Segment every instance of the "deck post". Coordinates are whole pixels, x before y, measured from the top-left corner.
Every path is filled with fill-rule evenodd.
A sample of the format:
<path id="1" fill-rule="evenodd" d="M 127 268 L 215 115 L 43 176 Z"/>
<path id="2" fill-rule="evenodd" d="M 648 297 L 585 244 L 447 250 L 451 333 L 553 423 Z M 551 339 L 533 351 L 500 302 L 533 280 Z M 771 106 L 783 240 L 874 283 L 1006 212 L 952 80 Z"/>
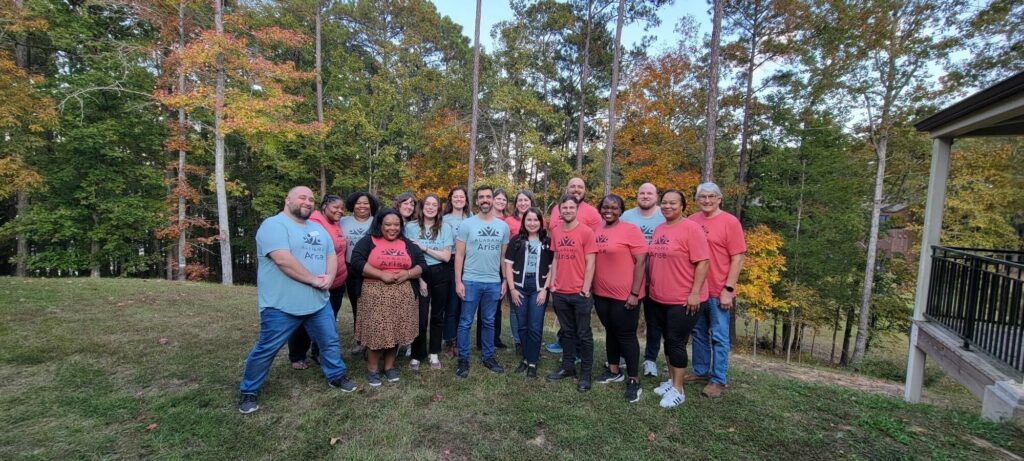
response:
<path id="1" fill-rule="evenodd" d="M 927 302 L 931 272 L 932 246 L 939 244 L 943 217 L 945 195 L 949 170 L 952 138 L 934 138 L 929 180 L 919 259 L 919 267 L 915 297 L 913 320 L 911 328 L 904 398 L 907 402 L 916 402 L 920 401 L 926 354 L 917 347 L 918 331 L 917 321 L 923 321 Z"/>

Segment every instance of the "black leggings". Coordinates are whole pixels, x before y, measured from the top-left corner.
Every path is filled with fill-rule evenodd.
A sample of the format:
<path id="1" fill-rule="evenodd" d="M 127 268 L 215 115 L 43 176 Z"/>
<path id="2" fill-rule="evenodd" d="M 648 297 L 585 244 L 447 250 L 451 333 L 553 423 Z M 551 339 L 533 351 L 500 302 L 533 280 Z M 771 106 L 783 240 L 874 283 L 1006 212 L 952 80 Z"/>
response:
<path id="1" fill-rule="evenodd" d="M 441 353 L 442 335 L 445 320 L 444 315 L 448 302 L 448 296 L 451 282 L 450 278 L 451 270 L 444 264 L 436 264 L 429 267 L 424 275 L 429 291 L 429 297 L 420 297 L 418 285 L 416 291 L 419 304 L 419 334 L 412 344 L 412 355 L 414 359 L 421 361 L 427 359 L 429 337 L 429 353 L 436 354 Z"/>
<path id="2" fill-rule="evenodd" d="M 686 348 L 691 333 L 698 318 L 705 307 L 703 302 L 697 312 L 689 314 L 685 305 L 666 305 L 653 300 L 649 300 L 653 305 L 653 311 L 659 326 L 663 332 L 665 352 L 669 365 L 675 368 L 686 368 L 688 364 L 688 358 Z"/>
<path id="3" fill-rule="evenodd" d="M 639 342 L 637 336 L 637 329 L 640 310 L 638 306 L 632 309 L 626 309 L 626 302 L 595 295 L 594 299 L 595 309 L 600 320 L 606 331 L 606 353 L 608 363 L 618 365 L 620 357 L 625 357 L 627 374 L 630 378 L 639 376 Z"/>

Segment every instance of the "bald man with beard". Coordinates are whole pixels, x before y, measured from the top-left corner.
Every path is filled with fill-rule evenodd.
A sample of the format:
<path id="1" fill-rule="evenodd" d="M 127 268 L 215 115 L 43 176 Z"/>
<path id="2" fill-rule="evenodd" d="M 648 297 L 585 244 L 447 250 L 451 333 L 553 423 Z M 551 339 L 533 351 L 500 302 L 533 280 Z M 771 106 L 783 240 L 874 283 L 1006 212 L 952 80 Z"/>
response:
<path id="1" fill-rule="evenodd" d="M 282 212 L 263 221 L 256 234 L 256 245 L 258 256 L 257 289 L 260 320 L 260 332 L 256 343 L 247 358 L 240 387 L 239 412 L 246 414 L 259 410 L 258 393 L 268 374 L 274 358 L 296 329 L 305 328 L 310 336 L 319 346 L 321 367 L 329 385 L 348 393 L 356 390 L 356 385 L 347 378 L 347 369 L 340 355 L 339 340 L 328 291 L 337 269 L 337 259 L 330 234 L 318 223 L 308 220 L 314 209 L 314 195 L 308 187 L 298 186 L 288 191 Z"/>
<path id="2" fill-rule="evenodd" d="M 593 230 L 598 230 L 603 226 L 603 221 L 597 209 L 591 205 L 585 202 L 586 195 L 586 186 L 584 180 L 578 176 L 570 179 L 566 187 L 565 194 L 575 197 L 579 204 L 577 215 L 577 220 Z M 554 207 L 548 222 L 548 228 L 553 229 L 562 222 L 558 207 Z"/>

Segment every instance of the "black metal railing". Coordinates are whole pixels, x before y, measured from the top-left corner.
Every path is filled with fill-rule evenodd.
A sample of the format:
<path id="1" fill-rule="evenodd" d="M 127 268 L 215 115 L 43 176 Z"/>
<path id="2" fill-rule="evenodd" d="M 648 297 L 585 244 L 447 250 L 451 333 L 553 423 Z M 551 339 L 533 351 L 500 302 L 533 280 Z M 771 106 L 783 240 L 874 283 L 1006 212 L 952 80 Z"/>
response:
<path id="1" fill-rule="evenodd" d="M 930 285 L 925 316 L 930 320 L 943 324 L 961 337 L 965 349 L 976 347 L 1020 372 L 1024 372 L 1024 252 L 941 247 L 933 245 Z"/>

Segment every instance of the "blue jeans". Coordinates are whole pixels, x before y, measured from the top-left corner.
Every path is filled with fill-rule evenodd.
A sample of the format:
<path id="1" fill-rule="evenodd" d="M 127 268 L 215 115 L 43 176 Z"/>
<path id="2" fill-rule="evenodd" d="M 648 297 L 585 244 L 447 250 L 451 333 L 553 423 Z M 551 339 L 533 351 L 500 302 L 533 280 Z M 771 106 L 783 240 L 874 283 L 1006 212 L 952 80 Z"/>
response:
<path id="1" fill-rule="evenodd" d="M 513 318 L 518 318 L 518 337 L 521 341 L 523 357 L 528 364 L 537 364 L 539 360 L 540 349 L 543 333 L 545 305 L 537 303 L 537 291 L 535 285 L 527 283 L 525 288 L 516 288 L 521 296 L 521 304 L 516 307 L 509 296 Z"/>
<path id="2" fill-rule="evenodd" d="M 514 344 L 518 345 L 522 345 L 522 338 L 520 334 L 520 320 L 519 315 L 514 307 L 511 302 L 511 298 L 509 296 L 509 303 L 510 309 L 509 320 L 511 332 L 513 338 Z"/>
<path id="3" fill-rule="evenodd" d="M 719 299 L 715 297 L 710 297 L 707 302 L 706 307 L 699 316 L 692 332 L 693 374 L 710 377 L 710 382 L 723 385 L 727 384 L 727 373 L 730 348 L 730 310 L 720 308 Z"/>
<path id="4" fill-rule="evenodd" d="M 340 343 L 331 306 L 329 302 L 319 310 L 311 314 L 300 316 L 291 315 L 274 308 L 265 308 L 260 314 L 260 329 L 259 338 L 247 358 L 240 387 L 240 393 L 256 395 L 266 379 L 274 358 L 278 352 L 288 341 L 296 329 L 304 327 L 310 336 L 320 347 L 320 364 L 326 379 L 330 381 L 342 376 L 346 373 L 346 366 L 340 355 Z"/>
<path id="5" fill-rule="evenodd" d="M 494 332 L 494 319 L 500 297 L 501 282 L 486 282 L 464 281 L 465 293 L 459 321 L 458 336 L 459 360 L 468 360 L 470 349 L 470 333 L 476 313 L 479 309 L 482 323 L 481 341 L 482 345 L 481 355 L 484 361 L 493 358 L 495 353 Z"/>

